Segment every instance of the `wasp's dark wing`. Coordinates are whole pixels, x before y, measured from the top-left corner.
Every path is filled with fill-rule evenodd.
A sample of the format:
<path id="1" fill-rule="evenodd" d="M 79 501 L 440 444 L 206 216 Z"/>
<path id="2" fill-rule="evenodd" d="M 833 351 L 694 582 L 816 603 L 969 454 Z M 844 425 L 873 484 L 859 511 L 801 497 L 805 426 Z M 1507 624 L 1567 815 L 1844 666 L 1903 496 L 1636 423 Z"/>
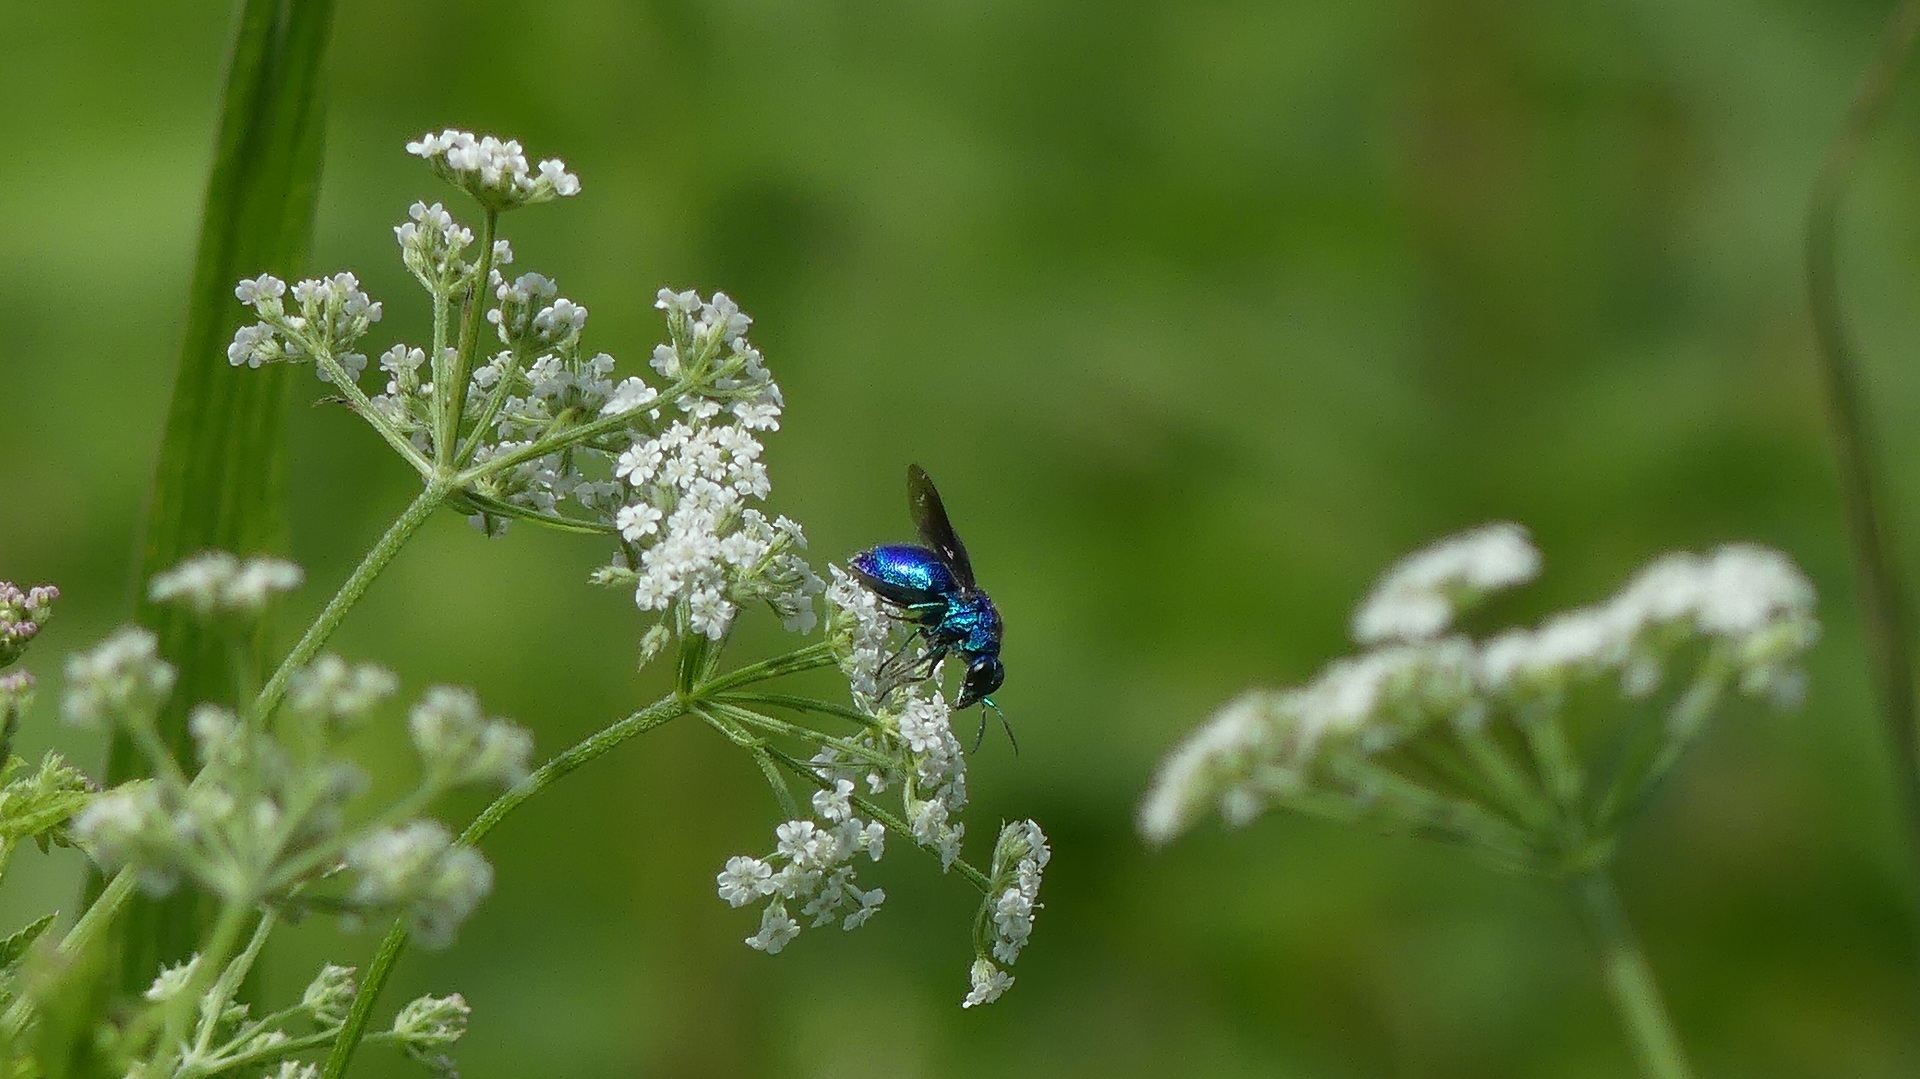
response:
<path id="1" fill-rule="evenodd" d="M 940 496 L 928 474 L 916 464 L 908 467 L 908 487 L 911 511 L 921 537 L 926 544 L 940 554 L 952 571 L 956 581 L 962 588 L 972 590 L 976 585 L 969 558 L 963 544 L 953 529 Z"/>

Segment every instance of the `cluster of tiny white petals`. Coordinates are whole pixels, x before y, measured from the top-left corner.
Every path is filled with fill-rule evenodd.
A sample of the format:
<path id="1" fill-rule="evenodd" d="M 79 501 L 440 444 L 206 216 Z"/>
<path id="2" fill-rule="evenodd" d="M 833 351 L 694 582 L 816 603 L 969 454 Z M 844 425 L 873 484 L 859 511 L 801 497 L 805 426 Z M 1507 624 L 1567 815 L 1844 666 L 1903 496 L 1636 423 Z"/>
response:
<path id="1" fill-rule="evenodd" d="M 654 368 L 676 384 L 703 387 L 677 395 L 672 403 L 682 416 L 655 434 L 634 438 L 614 461 L 613 476 L 625 492 L 612 520 L 635 564 L 615 568 L 609 579 L 629 574 L 636 606 L 645 612 L 684 608 L 690 629 L 716 640 L 724 636 L 743 602 L 767 601 L 790 631 L 807 632 L 818 622 L 814 599 L 825 587 L 804 557 L 806 542 L 801 526 L 784 516 L 770 519 L 756 506 L 772 489 L 756 431 L 776 429 L 782 396 L 744 332 L 752 322 L 722 293 L 704 301 L 696 294 L 662 290 L 656 306 L 668 314 L 670 342 L 656 349 Z M 655 403 L 651 388 L 621 383 L 605 408 L 612 410 L 625 394 L 633 410 Z"/>
<path id="2" fill-rule="evenodd" d="M 1044 870 L 1051 858 L 1048 840 L 1039 825 L 1031 820 L 1021 820 L 1004 825 L 995 847 L 987 896 L 983 905 L 981 924 L 988 932 L 988 938 L 981 941 L 998 965 L 1013 965 L 1029 941 L 1036 915 L 1040 908 L 1039 895 Z"/>
<path id="3" fill-rule="evenodd" d="M 403 263 L 430 292 L 448 293 L 465 286 L 478 271 L 479 262 L 466 256 L 466 249 L 475 241 L 472 230 L 460 224 L 442 204 L 416 201 L 408 209 L 409 220 L 393 228 L 401 250 Z M 494 266 L 510 264 L 513 258 L 511 245 L 504 239 L 494 241 L 492 253 Z"/>
<path id="4" fill-rule="evenodd" d="M 822 791 L 812 799 L 817 818 L 786 821 L 775 828 L 775 848 L 767 857 L 734 856 L 716 877 L 717 895 L 735 908 L 766 899 L 759 930 L 745 941 L 751 948 L 776 955 L 800 933 L 803 924 L 788 912 L 792 904 L 809 926 L 818 927 L 837 922 L 848 932 L 867 922 L 885 900 L 885 890 L 861 888 L 854 873 L 857 856 L 864 854 L 872 861 L 880 861 L 885 849 L 883 825 L 856 816 L 851 801 L 853 785 L 843 780 L 834 788 Z"/>
<path id="5" fill-rule="evenodd" d="M 975 960 L 970 969 L 970 990 L 961 1003 L 964 1009 L 997 1001 L 1013 984 L 1014 978 L 998 967 L 989 959 L 982 957 Z"/>
<path id="6" fill-rule="evenodd" d="M 1487 642 L 1481 650 L 1478 679 L 1488 693 L 1518 695 L 1552 690 L 1572 677 L 1605 673 L 1618 675 L 1630 696 L 1646 696 L 1661 685 L 1659 656 L 1690 636 L 1722 644 L 1738 673 L 1741 692 L 1771 699 L 1782 706 L 1795 704 L 1803 684 L 1797 660 L 1818 638 L 1814 588 L 1797 567 L 1781 552 L 1737 543 L 1703 555 L 1667 554 L 1643 569 L 1607 603 L 1558 615 L 1535 629 L 1510 630 Z"/>
<path id="7" fill-rule="evenodd" d="M 828 636 L 857 706 L 874 717 L 872 725 L 855 743 L 889 763 L 885 768 L 843 759 L 830 748 L 815 763 L 827 763 L 835 776 L 863 776 L 871 792 L 878 793 L 897 783 L 901 788 L 902 814 L 917 841 L 938 853 L 946 869 L 958 858 L 966 829 L 959 817 L 967 802 L 965 751 L 952 729 L 951 707 L 936 683 L 909 683 L 887 670 L 892 659 L 901 671 L 921 665 L 923 643 L 868 589 L 837 566 L 828 566 L 833 583 L 827 590 L 829 613 Z"/>
<path id="8" fill-rule="evenodd" d="M 857 701 L 870 705 L 882 700 L 888 688 L 880 685 L 883 668 L 896 648 L 896 637 L 905 635 L 905 630 L 889 613 L 878 596 L 836 565 L 829 565 L 831 583 L 825 591 L 831 615 L 829 622 L 829 636 L 841 668 Z"/>
<path id="9" fill-rule="evenodd" d="M 531 167 L 519 142 L 450 129 L 435 134 L 429 133 L 405 146 L 408 153 L 428 161 L 439 175 L 472 194 L 480 203 L 496 211 L 577 195 L 581 188 L 580 182 L 559 159 L 546 159 Z"/>
<path id="10" fill-rule="evenodd" d="M 51 616 L 53 602 L 59 598 L 59 589 L 49 585 L 23 590 L 10 582 L 0 580 L 0 668 L 16 661 Z"/>
<path id="11" fill-rule="evenodd" d="M 93 649 L 71 655 L 65 665 L 66 689 L 62 702 L 62 717 L 73 725 L 92 728 L 123 714 L 150 714 L 158 710 L 177 681 L 174 668 L 158 657 L 158 641 L 149 630 L 129 626 L 114 633 Z"/>
<path id="12" fill-rule="evenodd" d="M 161 746 L 155 717 L 175 686 L 174 671 L 158 658 L 154 635 L 131 627 L 69 660 L 63 711 L 74 723 L 107 723 L 154 756 L 152 778 L 123 784 L 91 798 L 72 819 L 70 836 L 103 870 L 131 869 L 141 887 L 158 895 L 184 881 L 234 903 L 268 902 L 290 910 L 327 909 L 355 924 L 366 917 L 404 915 L 423 943 L 442 945 L 491 887 L 491 869 L 477 852 L 456 842 L 438 821 L 410 818 L 412 810 L 461 785 L 514 782 L 526 775 L 532 748 L 528 734 L 503 720 L 486 716 L 470 691 L 431 688 L 411 711 L 408 727 L 422 763 L 417 787 L 383 813 L 349 815 L 349 803 L 368 788 L 367 776 L 336 748 L 393 695 L 399 682 L 391 672 L 326 655 L 290 673 L 280 707 L 260 722 L 247 721 L 230 708 L 203 701 L 190 708 L 186 725 L 196 752 L 181 760 Z M 208 608 L 249 604 L 287 575 L 274 571 L 253 574 L 269 583 L 249 583 L 248 566 L 228 554 L 196 558 L 163 576 L 155 595 Z M 17 793 L 8 785 L 0 801 Z"/>
<path id="13" fill-rule="evenodd" d="M 348 727 L 356 726 L 376 708 L 394 695 L 399 687 L 398 677 L 390 671 L 372 664 L 351 665 L 335 655 L 322 655 L 310 665 L 295 672 L 291 677 L 285 703 L 292 710 Z"/>
<path id="14" fill-rule="evenodd" d="M 258 614 L 274 596 L 300 587 L 305 577 L 298 564 L 262 555 L 243 560 L 228 552 L 210 549 L 152 577 L 147 594 L 153 602 L 178 604 L 203 615 L 219 612 Z"/>
<path id="15" fill-rule="evenodd" d="M 1243 693 L 1180 742 L 1164 759 L 1138 813 L 1138 826 L 1149 842 L 1166 843 L 1211 811 L 1231 825 L 1245 824 L 1275 802 L 1334 791 L 1362 812 L 1380 811 L 1392 801 L 1352 763 L 1377 759 L 1434 729 L 1474 738 L 1498 720 L 1517 727 L 1549 721 L 1569 693 L 1582 686 L 1609 686 L 1626 698 L 1646 698 L 1681 674 L 1697 691 L 1728 689 L 1781 706 L 1794 704 L 1804 686 L 1799 660 L 1818 637 L 1813 588 L 1791 560 L 1774 550 L 1733 544 L 1704 555 L 1670 554 L 1650 563 L 1611 599 L 1478 641 L 1459 635 L 1437 637 L 1463 597 L 1526 580 L 1539 562 L 1518 526 L 1496 525 L 1429 548 L 1391 571 L 1355 617 L 1356 634 L 1390 643 L 1332 662 L 1303 687 Z M 1684 738 L 1701 717 L 1690 717 L 1669 733 Z M 1714 694 L 1682 693 L 1679 702 L 1712 701 Z M 1422 622 L 1421 609 L 1441 613 Z"/>
<path id="16" fill-rule="evenodd" d="M 1352 628 L 1355 641 L 1367 645 L 1388 641 L 1417 641 L 1439 635 L 1450 626 L 1456 614 L 1493 592 L 1531 582 L 1539 573 L 1540 557 L 1521 525 L 1501 521 L 1441 540 L 1392 565 L 1354 614 Z"/>
<path id="17" fill-rule="evenodd" d="M 399 908 L 405 910 L 412 933 L 428 947 L 443 947 L 451 941 L 454 930 L 492 889 L 492 867 L 476 849 L 454 844 L 452 836 L 437 821 L 419 820 L 406 825 L 375 832 L 346 849 L 345 864 L 359 878 L 348 898 L 354 903 L 372 908 Z"/>
<path id="18" fill-rule="evenodd" d="M 350 349 L 382 316 L 382 304 L 369 298 L 354 274 L 342 271 L 330 277 L 302 280 L 289 290 L 298 311 L 289 313 L 283 300 L 290 293 L 285 283 L 269 274 L 237 283 L 235 297 L 253 309 L 259 321 L 240 328 L 226 352 L 231 365 L 257 368 L 267 363 L 317 361 L 316 371 L 323 381 L 335 380 L 328 364 L 337 364 L 349 381 L 356 381 L 367 364 L 367 357 Z"/>
<path id="19" fill-rule="evenodd" d="M 430 688 L 409 714 L 409 732 L 430 777 L 448 786 L 488 782 L 510 785 L 526 777 L 534 743 L 527 732 L 506 720 L 485 717 L 476 695 L 469 689 L 441 686 Z"/>
<path id="20" fill-rule="evenodd" d="M 973 962 L 968 993 L 960 1003 L 963 1009 L 993 1002 L 1014 985 L 1014 976 L 1008 972 L 1033 934 L 1033 919 L 1041 908 L 1041 878 L 1052 855 L 1041 827 L 1030 820 L 1017 820 L 1000 829 L 1000 837 L 993 848 L 993 869 L 977 921 L 981 953 Z"/>

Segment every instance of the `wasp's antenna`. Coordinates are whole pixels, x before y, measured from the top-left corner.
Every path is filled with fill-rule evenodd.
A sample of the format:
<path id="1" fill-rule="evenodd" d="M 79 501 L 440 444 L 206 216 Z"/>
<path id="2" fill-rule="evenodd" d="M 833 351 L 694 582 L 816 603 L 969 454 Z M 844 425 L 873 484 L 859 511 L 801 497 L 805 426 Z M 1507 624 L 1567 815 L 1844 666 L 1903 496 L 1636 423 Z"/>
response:
<path id="1" fill-rule="evenodd" d="M 987 722 L 987 713 L 989 709 L 997 716 L 1008 736 L 1010 744 L 1015 755 L 1019 753 L 1017 741 L 1004 711 L 993 701 L 983 698 L 980 702 L 982 706 L 981 718 L 972 752 L 977 752 L 982 743 Z"/>

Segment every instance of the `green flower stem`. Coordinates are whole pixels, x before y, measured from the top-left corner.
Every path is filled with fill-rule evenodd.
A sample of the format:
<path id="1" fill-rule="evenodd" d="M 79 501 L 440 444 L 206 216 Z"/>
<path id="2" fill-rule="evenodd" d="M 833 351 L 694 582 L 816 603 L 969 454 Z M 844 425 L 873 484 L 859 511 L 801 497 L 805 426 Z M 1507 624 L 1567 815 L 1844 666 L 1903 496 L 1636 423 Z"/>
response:
<path id="1" fill-rule="evenodd" d="M 366 422 L 405 460 L 423 477 L 433 475 L 433 466 L 421 455 L 408 438 L 389 422 L 372 404 L 370 400 L 335 356 L 324 348 L 312 345 L 316 366 L 327 374 L 329 382 L 339 390 L 348 404 Z"/>
<path id="2" fill-rule="evenodd" d="M 565 448 L 587 442 L 600 436 L 626 429 L 632 423 L 633 413 L 614 413 L 594 418 L 578 426 L 556 431 L 519 449 L 493 457 L 482 463 L 469 465 L 459 471 L 452 481 L 456 487 L 465 488 L 488 476 L 507 471 L 519 465 Z M 697 380 L 683 378 L 661 392 L 659 400 L 670 402 L 693 389 Z"/>
<path id="3" fill-rule="evenodd" d="M 1538 714 L 1522 717 L 1519 725 L 1547 789 L 1563 811 L 1571 812 L 1579 805 L 1585 786 L 1585 776 L 1566 734 L 1558 711 L 1544 710 Z"/>
<path id="4" fill-rule="evenodd" d="M 264 723 L 272 714 L 286 693 L 291 674 L 312 661 L 351 608 L 364 594 L 373 581 L 392 560 L 404 544 L 448 498 L 450 488 L 443 483 L 430 481 L 379 539 L 278 666 L 254 702 L 251 717 Z"/>
<path id="5" fill-rule="evenodd" d="M 496 825 L 520 805 L 576 769 L 630 739 L 686 713 L 689 705 L 679 694 L 671 694 L 597 732 L 547 762 L 484 809 L 459 836 L 459 844 L 476 847 Z M 324 1079 L 341 1079 L 365 1031 L 376 1002 L 409 936 L 403 919 L 397 921 L 382 941 L 356 993 L 349 1012 L 323 1069 Z"/>
<path id="6" fill-rule="evenodd" d="M 775 734 L 818 742 L 842 752 L 847 758 L 865 763 L 884 766 L 891 763 L 888 758 L 870 748 L 853 741 L 824 734 L 812 728 L 790 723 L 732 703 L 739 698 L 725 697 L 708 702 L 712 710 L 736 723 Z"/>
<path id="7" fill-rule="evenodd" d="M 710 697 L 739 686 L 772 679 L 785 675 L 832 665 L 835 661 L 831 646 L 823 643 L 803 647 L 786 654 L 739 668 L 727 675 L 706 682 L 700 688 L 702 697 Z"/>
<path id="8" fill-rule="evenodd" d="M 1643 770 L 1623 769 L 1602 800 L 1596 815 L 1602 834 L 1610 833 L 1618 823 L 1644 806 L 1661 782 L 1704 729 L 1707 721 L 1723 701 L 1730 673 L 1723 667 L 1709 667 L 1681 696 L 1668 715 L 1654 724 L 1658 747 Z"/>
<path id="9" fill-rule="evenodd" d="M 715 698 L 717 703 L 741 705 L 762 705 L 787 708 L 797 711 L 838 716 L 858 723 L 865 727 L 871 727 L 875 722 L 874 717 L 851 707 L 792 694 L 728 694 Z"/>
<path id="10" fill-rule="evenodd" d="M 1376 792 L 1381 798 L 1417 815 L 1418 823 L 1488 853 L 1498 855 L 1501 860 L 1523 866 L 1533 864 L 1534 855 L 1531 837 L 1522 830 L 1472 802 L 1440 794 L 1391 770 L 1365 760 L 1348 761 L 1339 768 L 1343 778 L 1358 790 Z"/>
<path id="11" fill-rule="evenodd" d="M 137 877 L 132 869 L 122 869 L 109 880 L 100 893 L 56 945 L 57 953 L 63 956 L 77 955 L 95 944 L 97 938 L 111 926 L 115 917 L 124 907 L 135 891 Z M 31 994 L 23 993 L 14 997 L 0 1016 L 0 1044 L 17 1044 L 32 1017 Z"/>
<path id="12" fill-rule="evenodd" d="M 157 1020 L 162 1028 L 161 1049 L 169 1055 L 186 1043 L 187 1031 L 199 1010 L 201 1000 L 224 974 L 228 958 L 240 944 L 254 910 L 252 903 L 229 901 L 224 902 L 198 956 L 197 962 L 185 985 L 155 1012 L 149 1013 L 147 1018 Z M 141 1023 L 133 1027 L 136 1042 L 147 1032 Z"/>
<path id="13" fill-rule="evenodd" d="M 1885 112 L 1920 32 L 1920 0 L 1901 0 L 1890 17 L 1874 59 L 1862 77 L 1841 129 L 1826 153 L 1810 198 L 1804 250 L 1806 278 L 1820 373 L 1825 384 L 1828 423 L 1849 534 L 1860 610 L 1881 718 L 1893 756 L 1892 764 L 1910 854 L 1920 858 L 1920 722 L 1917 718 L 1909 585 L 1895 555 L 1898 546 L 1881 509 L 1884 483 L 1869 426 L 1856 348 L 1848 331 L 1839 289 L 1837 255 L 1840 208 L 1846 187 L 1878 121 Z"/>
<path id="14" fill-rule="evenodd" d="M 243 980 L 251 970 L 277 921 L 274 911 L 266 910 L 261 915 L 248 942 L 239 956 L 222 971 L 210 992 L 211 1004 L 201 1008 L 200 1028 L 195 1039 L 194 1056 L 204 1055 L 210 1047 L 221 1016 L 238 991 Z"/>
<path id="15" fill-rule="evenodd" d="M 1570 880 L 1573 901 L 1595 942 L 1606 988 L 1613 1001 L 1646 1079 L 1692 1079 L 1693 1075 L 1663 1002 L 1650 966 L 1628 922 L 1614 886 L 1604 870 L 1594 870 Z"/>
<path id="16" fill-rule="evenodd" d="M 325 1048 L 334 1043 L 341 1030 L 334 1028 L 225 1058 L 215 1069 L 203 1074 L 214 1076 L 276 1063 L 285 1058 L 299 1053 Z M 364 1035 L 362 1041 L 390 1042 L 395 1040 L 390 1031 L 377 1031 Z"/>
<path id="17" fill-rule="evenodd" d="M 435 412 L 439 424 L 434 441 L 436 471 L 449 471 L 455 463 L 459 429 L 467 395 L 468 382 L 484 316 L 494 254 L 493 249 L 498 221 L 498 210 L 488 206 L 485 213 L 479 238 L 480 254 L 464 311 L 455 352 L 450 369 L 436 376 L 435 396 L 444 404 Z"/>
<path id="18" fill-rule="evenodd" d="M 1535 779 L 1526 774 L 1489 732 L 1484 724 L 1474 725 L 1454 724 L 1453 732 L 1462 749 L 1501 794 L 1505 802 L 1526 826 L 1536 831 L 1548 829 L 1552 826 L 1553 812 Z"/>

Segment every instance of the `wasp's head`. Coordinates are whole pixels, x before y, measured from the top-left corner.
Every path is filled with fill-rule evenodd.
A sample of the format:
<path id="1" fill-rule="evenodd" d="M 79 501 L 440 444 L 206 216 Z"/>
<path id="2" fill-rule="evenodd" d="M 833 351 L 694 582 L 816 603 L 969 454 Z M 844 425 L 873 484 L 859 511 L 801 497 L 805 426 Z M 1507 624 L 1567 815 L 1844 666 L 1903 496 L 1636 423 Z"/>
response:
<path id="1" fill-rule="evenodd" d="M 1000 687 L 1004 680 L 1004 667 L 997 655 L 981 655 L 974 659 L 967 671 L 962 683 L 960 694 L 953 706 L 955 710 L 963 709 L 980 702 Z"/>

